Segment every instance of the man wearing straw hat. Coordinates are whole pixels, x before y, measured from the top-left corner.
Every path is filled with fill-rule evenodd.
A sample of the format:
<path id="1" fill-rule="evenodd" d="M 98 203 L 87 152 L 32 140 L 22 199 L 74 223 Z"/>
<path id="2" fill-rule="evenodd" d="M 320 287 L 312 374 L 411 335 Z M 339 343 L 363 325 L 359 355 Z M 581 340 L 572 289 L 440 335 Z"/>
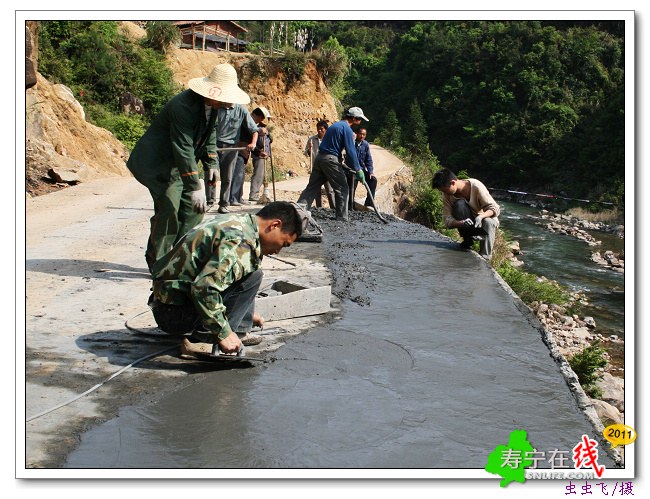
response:
<path id="1" fill-rule="evenodd" d="M 165 106 L 136 144 L 126 165 L 137 180 L 148 188 L 154 202 L 154 212 L 145 257 L 149 270 L 153 272 L 154 264 L 162 258 L 185 233 L 202 221 L 206 208 L 206 199 L 203 181 L 200 177 L 197 162 L 201 161 L 205 168 L 215 173 L 218 166 L 215 129 L 218 109 L 231 106 L 235 103 L 248 104 L 250 97 L 238 87 L 236 70 L 230 64 L 219 64 L 207 77 L 190 79 L 189 89 L 173 97 Z"/>

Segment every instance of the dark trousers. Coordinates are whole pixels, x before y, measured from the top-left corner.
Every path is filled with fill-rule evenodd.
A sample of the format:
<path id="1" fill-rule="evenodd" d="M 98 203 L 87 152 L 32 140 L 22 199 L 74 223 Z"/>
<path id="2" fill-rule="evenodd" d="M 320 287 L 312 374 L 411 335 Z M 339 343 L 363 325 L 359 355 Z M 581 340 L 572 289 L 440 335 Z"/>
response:
<path id="1" fill-rule="evenodd" d="M 366 198 L 364 202 L 364 206 L 372 206 L 372 199 L 374 199 L 375 192 L 377 184 L 377 180 L 376 177 L 371 177 L 364 169 L 365 181 L 368 186 L 370 190 L 367 194 Z M 349 208 L 351 211 L 354 207 L 354 200 L 357 187 L 359 183 L 354 174 L 347 174 L 348 187 L 350 192 L 349 201 Z"/>
<path id="2" fill-rule="evenodd" d="M 299 198 L 298 203 L 305 204 L 309 208 L 316 197 L 321 195 L 321 186 L 328 180 L 334 191 L 336 218 L 348 220 L 348 188 L 346 178 L 337 156 L 325 154 L 319 152 L 315 159 L 308 183 Z"/>
<path id="3" fill-rule="evenodd" d="M 498 219 L 494 217 L 482 219 L 482 228 L 468 227 L 458 228 L 458 232 L 466 244 L 471 244 L 474 236 L 481 236 L 480 247 L 479 254 L 487 258 L 491 257 L 496 235 L 496 230 L 498 226 Z M 465 199 L 458 199 L 452 207 L 452 216 L 457 220 L 464 220 L 468 218 L 474 220 L 474 216 L 469 205 Z"/>
<path id="4" fill-rule="evenodd" d="M 237 333 L 245 334 L 252 329 L 253 322 L 254 302 L 261 283 L 263 274 L 263 270 L 259 269 L 233 284 L 221 293 L 222 301 L 225 306 L 228 320 L 231 329 Z M 182 305 L 171 305 L 158 302 L 152 294 L 148 302 L 151 308 L 158 327 L 168 334 L 177 335 L 192 333 L 193 337 L 205 342 L 216 343 L 216 334 L 205 330 L 200 317 L 192 301 L 188 297 L 188 302 Z"/>
<path id="5" fill-rule="evenodd" d="M 374 176 L 371 177 L 368 173 L 364 171 L 366 184 L 370 190 L 367 194 L 366 198 L 364 202 L 364 206 L 372 206 L 372 201 L 374 198 L 377 185 L 377 178 Z M 354 199 L 354 194 L 359 183 L 359 181 L 355 179 L 354 186 L 354 190 L 353 197 Z"/>
<path id="6" fill-rule="evenodd" d="M 238 155 L 238 151 L 226 151 L 218 152 L 220 181 L 221 181 L 219 199 L 219 206 L 224 207 L 229 206 L 233 178 L 234 176 L 236 163 Z M 217 143 L 219 148 L 226 147 L 234 147 L 234 144 Z M 212 200 L 208 199 L 209 203 Z"/>
<path id="7" fill-rule="evenodd" d="M 241 154 L 237 154 L 231 185 L 229 197 L 229 204 L 232 205 L 237 202 L 240 203 L 243 199 L 243 190 L 245 178 L 245 167 L 247 160 Z"/>

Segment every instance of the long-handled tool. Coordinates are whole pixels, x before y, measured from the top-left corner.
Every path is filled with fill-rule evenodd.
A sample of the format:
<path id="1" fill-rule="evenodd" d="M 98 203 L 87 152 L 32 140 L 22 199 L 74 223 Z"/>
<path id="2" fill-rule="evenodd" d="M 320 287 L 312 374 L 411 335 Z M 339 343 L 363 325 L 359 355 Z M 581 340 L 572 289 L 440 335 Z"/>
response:
<path id="1" fill-rule="evenodd" d="M 271 171 L 271 176 L 273 188 L 273 200 L 275 203 L 276 199 L 275 176 L 273 161 L 273 155 L 271 154 L 268 156 L 270 157 Z"/>
<path id="2" fill-rule="evenodd" d="M 367 194 L 370 199 L 375 212 L 381 221 L 387 224 L 388 222 L 381 214 L 375 204 L 374 198 L 364 176 L 364 179 L 361 181 L 367 191 Z M 348 172 L 354 176 L 356 172 L 353 169 L 344 164 L 342 164 L 344 170 Z M 352 198 L 352 206 L 354 202 Z"/>
<path id="3" fill-rule="evenodd" d="M 218 152 L 233 151 L 242 151 L 247 149 L 247 147 L 243 146 L 245 147 L 228 147 L 216 148 L 217 153 Z"/>

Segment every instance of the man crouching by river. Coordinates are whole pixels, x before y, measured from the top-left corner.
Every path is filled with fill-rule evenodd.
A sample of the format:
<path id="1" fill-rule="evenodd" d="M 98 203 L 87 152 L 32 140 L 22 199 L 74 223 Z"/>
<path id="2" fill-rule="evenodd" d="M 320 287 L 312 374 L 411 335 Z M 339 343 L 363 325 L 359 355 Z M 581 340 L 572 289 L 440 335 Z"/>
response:
<path id="1" fill-rule="evenodd" d="M 308 215 L 296 204 L 285 202 L 272 202 L 255 214 L 238 214 L 220 215 L 193 228 L 153 268 L 153 293 L 148 301 L 158 326 L 167 333 L 177 335 L 192 334 L 183 340 L 181 356 L 191 356 L 196 353 L 239 353 L 252 328 L 254 317 L 254 301 L 262 280 L 261 262 L 264 255 L 272 255 L 289 246 L 302 234 Z M 262 319 L 256 316 L 256 321 L 261 323 Z"/>
<path id="2" fill-rule="evenodd" d="M 491 257 L 497 229 L 499 225 L 500 208 L 481 181 L 471 178 L 460 180 L 450 169 L 441 169 L 434 174 L 432 181 L 432 188 L 440 190 L 443 195 L 443 213 L 445 225 L 449 228 L 456 228 L 462 238 L 461 248 L 468 249 L 472 246 L 474 238 L 481 241 L 479 255 L 488 261 Z"/>

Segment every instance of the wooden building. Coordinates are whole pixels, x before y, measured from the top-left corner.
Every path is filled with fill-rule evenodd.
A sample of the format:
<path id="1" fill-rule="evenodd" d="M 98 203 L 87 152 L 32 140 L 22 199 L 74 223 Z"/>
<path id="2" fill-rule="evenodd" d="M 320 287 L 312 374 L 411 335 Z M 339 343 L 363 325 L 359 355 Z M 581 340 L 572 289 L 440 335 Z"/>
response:
<path id="1" fill-rule="evenodd" d="M 243 35 L 249 31 L 242 26 L 232 21 L 172 21 L 180 30 L 182 35 L 181 48 L 188 48 L 196 50 L 213 51 L 245 52 L 248 42 L 243 39 Z"/>

